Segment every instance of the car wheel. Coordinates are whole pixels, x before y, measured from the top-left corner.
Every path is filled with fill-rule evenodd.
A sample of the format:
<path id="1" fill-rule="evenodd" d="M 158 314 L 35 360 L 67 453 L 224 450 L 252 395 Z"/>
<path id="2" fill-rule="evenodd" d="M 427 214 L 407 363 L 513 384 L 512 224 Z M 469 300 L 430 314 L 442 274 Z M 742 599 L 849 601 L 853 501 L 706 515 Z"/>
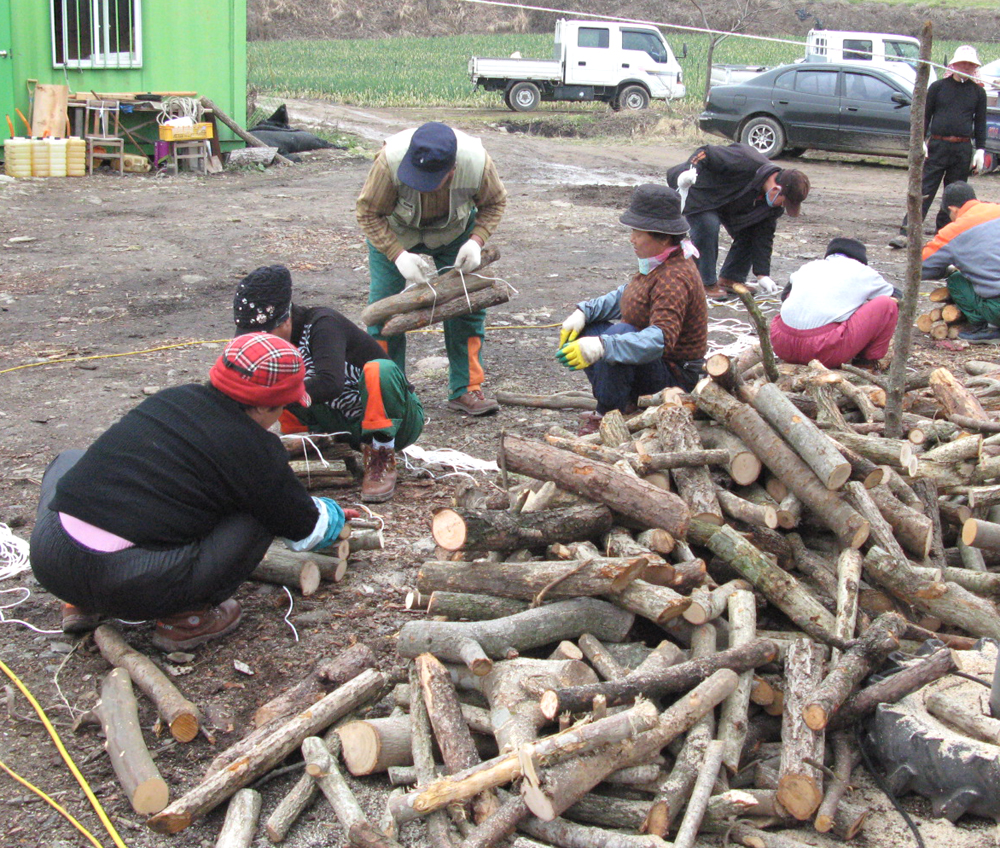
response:
<path id="1" fill-rule="evenodd" d="M 510 106 L 514 111 L 523 112 L 531 111 L 537 108 L 540 101 L 540 93 L 538 87 L 532 82 L 523 81 L 517 83 L 510 88 L 507 96 L 509 101 Z"/>
<path id="2" fill-rule="evenodd" d="M 740 135 L 740 141 L 750 146 L 768 158 L 774 158 L 783 150 L 785 142 L 785 134 L 779 122 L 770 116 L 757 116 L 745 122 Z"/>
<path id="3" fill-rule="evenodd" d="M 782 151 L 781 156 L 785 158 L 799 158 L 806 152 L 807 148 L 787 148 Z"/>
<path id="4" fill-rule="evenodd" d="M 631 85 L 625 87 L 619 94 L 616 100 L 618 110 L 638 111 L 648 107 L 650 100 L 649 96 L 645 89 L 637 85 Z"/>

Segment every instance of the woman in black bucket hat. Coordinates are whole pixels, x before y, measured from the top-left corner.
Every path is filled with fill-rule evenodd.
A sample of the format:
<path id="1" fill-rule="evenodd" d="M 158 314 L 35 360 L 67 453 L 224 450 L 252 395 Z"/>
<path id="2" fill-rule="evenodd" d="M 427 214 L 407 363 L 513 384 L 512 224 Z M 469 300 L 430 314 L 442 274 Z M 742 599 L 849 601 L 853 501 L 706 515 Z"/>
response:
<path id="1" fill-rule="evenodd" d="M 595 432 L 603 415 L 614 408 L 626 413 L 635 410 L 638 397 L 675 385 L 689 391 L 701 375 L 707 345 L 707 307 L 702 280 L 691 257 L 693 249 L 686 237 L 690 226 L 681 213 L 681 199 L 676 190 L 656 184 L 644 184 L 634 190 L 629 207 L 618 220 L 632 230 L 630 239 L 637 259 L 638 271 L 628 283 L 600 297 L 579 303 L 573 313 L 563 322 L 557 359 L 570 369 L 585 371 L 597 402 L 597 411 L 585 417 L 579 433 Z"/>

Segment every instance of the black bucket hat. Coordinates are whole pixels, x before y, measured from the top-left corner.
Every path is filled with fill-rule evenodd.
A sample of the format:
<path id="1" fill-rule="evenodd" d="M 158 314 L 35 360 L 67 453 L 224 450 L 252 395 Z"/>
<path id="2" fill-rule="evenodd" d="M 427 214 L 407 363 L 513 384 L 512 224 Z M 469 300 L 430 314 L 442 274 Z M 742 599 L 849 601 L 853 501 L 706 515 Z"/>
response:
<path id="1" fill-rule="evenodd" d="M 866 249 L 865 245 L 860 241 L 856 239 L 843 237 L 835 237 L 828 244 L 825 255 L 827 257 L 833 254 L 841 254 L 857 261 L 865 265 L 868 264 Z"/>
<path id="2" fill-rule="evenodd" d="M 619 217 L 619 222 L 634 229 L 664 234 L 679 235 L 687 234 L 690 228 L 687 220 L 681 213 L 681 198 L 677 191 L 666 186 L 654 184 L 644 184 L 635 188 L 630 200 L 629 209 Z"/>

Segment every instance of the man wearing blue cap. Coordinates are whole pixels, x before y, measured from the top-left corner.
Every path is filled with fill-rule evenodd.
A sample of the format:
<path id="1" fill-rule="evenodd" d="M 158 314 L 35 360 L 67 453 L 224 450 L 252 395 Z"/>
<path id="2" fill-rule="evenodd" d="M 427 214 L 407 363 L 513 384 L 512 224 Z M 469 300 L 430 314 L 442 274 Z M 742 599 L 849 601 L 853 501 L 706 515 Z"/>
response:
<path id="1" fill-rule="evenodd" d="M 467 274 L 480 266 L 482 246 L 500 222 L 506 205 L 506 192 L 494 164 L 479 140 L 438 122 L 429 122 L 414 130 L 406 130 L 389 137 L 375 159 L 357 202 L 357 219 L 368 241 L 371 282 L 369 304 L 398 293 L 407 286 L 428 283 L 436 272 L 454 267 Z M 443 321 L 449 368 L 449 408 L 469 415 L 480 416 L 497 412 L 497 402 L 482 393 L 483 373 L 480 357 L 485 327 L 485 309 Z M 400 368 L 405 368 L 405 335 L 381 336 L 381 325 L 367 328 Z"/>

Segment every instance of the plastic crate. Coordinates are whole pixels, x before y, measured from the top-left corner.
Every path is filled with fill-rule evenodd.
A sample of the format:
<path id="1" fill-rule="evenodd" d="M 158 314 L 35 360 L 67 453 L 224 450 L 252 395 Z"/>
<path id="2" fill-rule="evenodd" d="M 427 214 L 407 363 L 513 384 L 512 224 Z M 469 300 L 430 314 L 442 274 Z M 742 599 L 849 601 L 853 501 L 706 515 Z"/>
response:
<path id="1" fill-rule="evenodd" d="M 204 122 L 195 124 L 191 127 L 177 127 L 169 125 L 159 125 L 159 140 L 168 141 L 204 140 L 213 138 L 213 128 L 211 123 Z"/>

